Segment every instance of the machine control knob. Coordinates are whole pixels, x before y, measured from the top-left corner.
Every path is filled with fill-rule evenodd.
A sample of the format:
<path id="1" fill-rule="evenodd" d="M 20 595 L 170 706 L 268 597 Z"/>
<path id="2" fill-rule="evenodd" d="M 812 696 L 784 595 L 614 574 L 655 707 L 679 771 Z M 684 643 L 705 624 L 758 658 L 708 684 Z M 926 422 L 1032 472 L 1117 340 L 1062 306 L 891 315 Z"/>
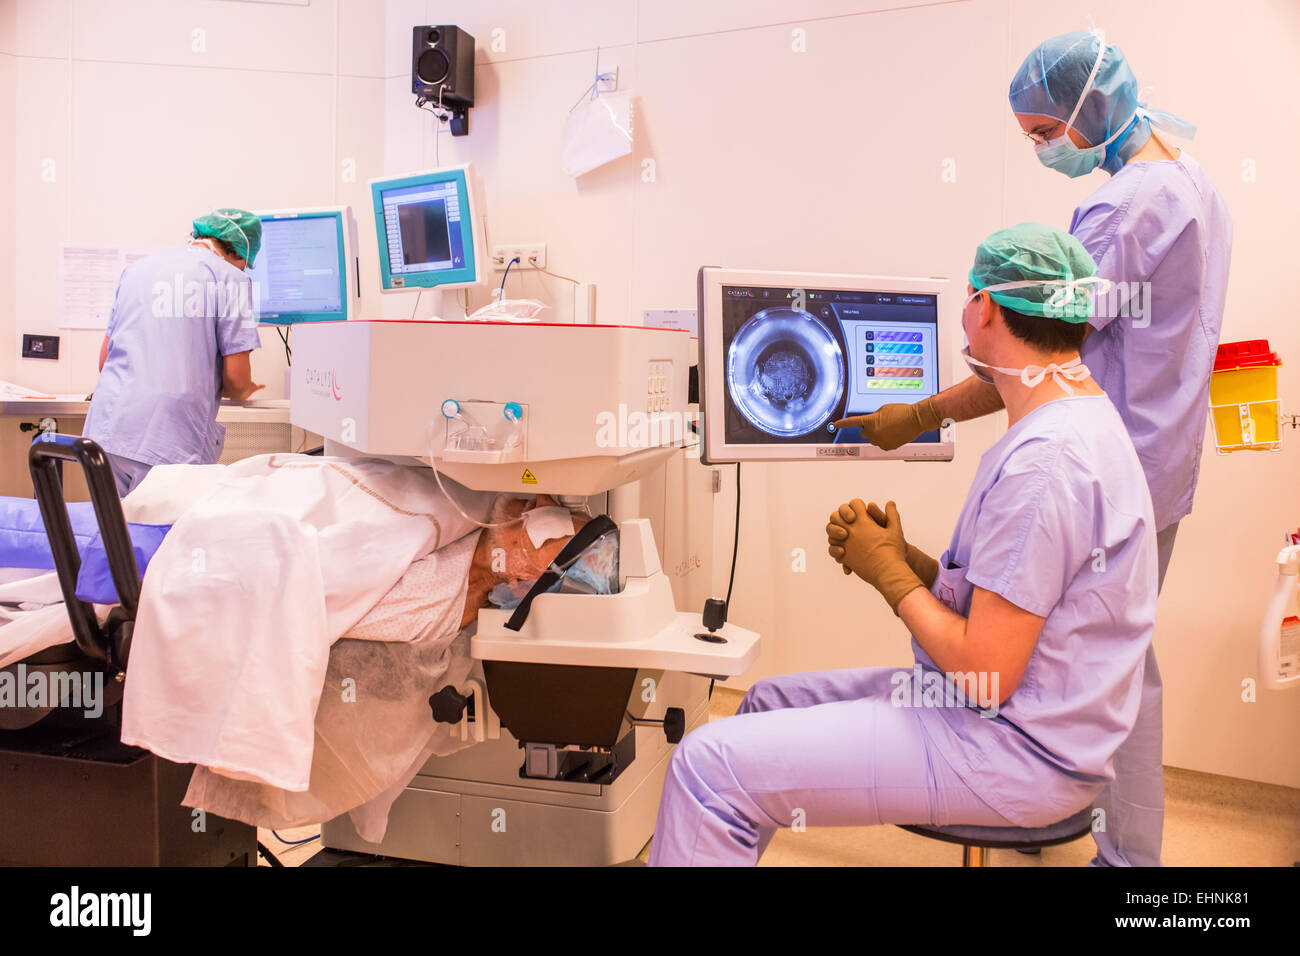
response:
<path id="1" fill-rule="evenodd" d="M 434 720 L 441 723 L 454 724 L 459 722 L 462 718 L 469 701 L 468 697 L 459 693 L 453 686 L 447 686 L 428 698 Z"/>
<path id="2" fill-rule="evenodd" d="M 727 614 L 727 606 L 725 601 L 718 599 L 707 599 L 702 614 L 702 621 L 707 629 L 707 633 L 698 633 L 693 636 L 697 639 L 705 642 L 719 644 L 727 642 L 726 638 L 714 633 L 725 625 Z"/>
<path id="3" fill-rule="evenodd" d="M 679 744 L 685 733 L 686 720 L 684 709 L 675 707 L 666 708 L 663 724 L 665 736 L 669 744 Z"/>
<path id="4" fill-rule="evenodd" d="M 715 631 L 719 629 L 726 623 L 727 615 L 727 607 L 726 602 L 720 599 L 708 599 L 705 603 L 703 614 L 703 623 L 708 630 Z"/>

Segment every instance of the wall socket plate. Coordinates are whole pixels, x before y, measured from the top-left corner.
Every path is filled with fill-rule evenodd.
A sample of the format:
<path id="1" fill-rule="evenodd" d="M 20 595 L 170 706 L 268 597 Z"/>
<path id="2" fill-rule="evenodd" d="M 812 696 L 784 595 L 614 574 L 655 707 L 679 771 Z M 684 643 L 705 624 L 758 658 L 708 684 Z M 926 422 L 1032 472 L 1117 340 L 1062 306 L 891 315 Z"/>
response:
<path id="1" fill-rule="evenodd" d="M 56 335 L 23 333 L 21 357 L 28 358 L 57 360 L 59 356 L 59 349 L 60 337 Z"/>
<path id="2" fill-rule="evenodd" d="M 520 243 L 495 245 L 491 247 L 490 257 L 494 271 L 504 271 L 509 263 L 516 257 L 520 260 L 511 267 L 515 270 L 523 269 L 546 268 L 547 250 L 546 243 L 538 243 Z"/>

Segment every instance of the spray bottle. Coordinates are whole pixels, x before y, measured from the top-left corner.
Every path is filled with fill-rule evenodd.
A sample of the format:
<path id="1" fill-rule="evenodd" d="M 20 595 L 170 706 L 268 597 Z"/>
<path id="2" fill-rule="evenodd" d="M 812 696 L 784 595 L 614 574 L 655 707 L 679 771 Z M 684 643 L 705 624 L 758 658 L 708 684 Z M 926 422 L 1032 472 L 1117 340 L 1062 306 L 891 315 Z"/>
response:
<path id="1" fill-rule="evenodd" d="M 1300 615 L 1300 605 L 1297 600 L 1300 577 L 1300 532 L 1288 536 L 1289 544 L 1280 551 L 1277 557 L 1279 574 L 1262 623 L 1258 656 L 1259 679 L 1265 687 L 1276 690 L 1300 686 Z"/>

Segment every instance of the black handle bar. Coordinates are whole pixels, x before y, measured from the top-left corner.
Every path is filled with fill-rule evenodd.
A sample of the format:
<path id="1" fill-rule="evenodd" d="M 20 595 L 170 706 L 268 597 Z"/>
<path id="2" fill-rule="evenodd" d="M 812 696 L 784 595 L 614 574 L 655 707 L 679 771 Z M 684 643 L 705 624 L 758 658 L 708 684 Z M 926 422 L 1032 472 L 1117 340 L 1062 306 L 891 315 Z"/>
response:
<path id="1" fill-rule="evenodd" d="M 76 597 L 76 586 L 81 562 L 65 502 L 57 466 L 60 461 L 77 461 L 83 470 L 120 605 L 127 619 L 133 620 L 138 607 L 141 585 L 141 578 L 112 471 L 105 452 L 90 438 L 47 433 L 34 440 L 29 452 L 29 466 L 36 497 L 53 556 L 59 583 L 68 611 L 77 645 L 88 656 L 120 668 L 126 663 L 113 660 L 112 643 L 98 622 L 92 605 Z"/>

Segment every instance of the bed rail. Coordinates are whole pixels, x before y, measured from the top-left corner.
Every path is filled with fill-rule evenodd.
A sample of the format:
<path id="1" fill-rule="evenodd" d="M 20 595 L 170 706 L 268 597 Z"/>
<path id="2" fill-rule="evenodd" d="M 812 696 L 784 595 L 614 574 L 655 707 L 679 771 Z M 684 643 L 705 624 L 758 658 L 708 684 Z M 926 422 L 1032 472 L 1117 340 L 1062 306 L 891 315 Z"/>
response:
<path id="1" fill-rule="evenodd" d="M 102 448 L 90 438 L 46 433 L 36 437 L 29 451 L 29 467 L 37 500 L 52 553 L 59 583 L 67 608 L 77 646 L 90 658 L 104 662 L 112 673 L 124 671 L 141 587 L 141 577 L 109 462 Z M 102 627 L 98 622 L 93 605 L 78 598 L 76 592 L 81 561 L 64 499 L 58 462 L 78 462 L 83 471 L 120 605 Z"/>

